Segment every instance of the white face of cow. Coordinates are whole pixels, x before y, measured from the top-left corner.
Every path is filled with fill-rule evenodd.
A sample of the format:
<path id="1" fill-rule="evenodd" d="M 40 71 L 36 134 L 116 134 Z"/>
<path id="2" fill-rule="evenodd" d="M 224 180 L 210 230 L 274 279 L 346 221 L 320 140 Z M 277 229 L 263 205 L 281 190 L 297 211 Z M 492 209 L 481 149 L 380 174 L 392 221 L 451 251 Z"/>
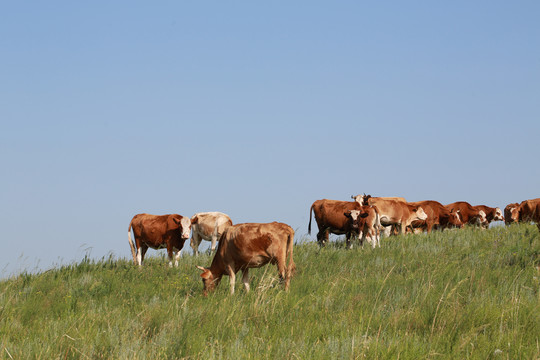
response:
<path id="1" fill-rule="evenodd" d="M 352 195 L 351 198 L 358 203 L 362 205 L 364 201 L 364 195 L 355 195 L 357 196 Z"/>
<path id="2" fill-rule="evenodd" d="M 350 216 L 353 221 L 353 223 L 357 222 L 358 218 L 359 220 L 360 214 L 361 212 L 358 210 L 351 210 L 350 212 Z"/>
<path id="3" fill-rule="evenodd" d="M 425 220 L 427 219 L 427 215 L 423 209 L 424 208 L 420 207 L 416 210 L 416 217 L 420 220 Z"/>
<path id="4" fill-rule="evenodd" d="M 190 237 L 191 229 L 191 219 L 187 217 L 183 217 L 181 220 L 181 225 L 182 235 L 181 235 L 183 239 L 187 239 Z"/>
<path id="5" fill-rule="evenodd" d="M 494 221 L 504 221 L 503 213 L 502 213 L 501 209 L 497 207 L 495 212 Z"/>
<path id="6" fill-rule="evenodd" d="M 487 222 L 487 220 L 485 212 L 481 210 L 479 213 L 479 220 L 480 224 L 483 224 Z"/>

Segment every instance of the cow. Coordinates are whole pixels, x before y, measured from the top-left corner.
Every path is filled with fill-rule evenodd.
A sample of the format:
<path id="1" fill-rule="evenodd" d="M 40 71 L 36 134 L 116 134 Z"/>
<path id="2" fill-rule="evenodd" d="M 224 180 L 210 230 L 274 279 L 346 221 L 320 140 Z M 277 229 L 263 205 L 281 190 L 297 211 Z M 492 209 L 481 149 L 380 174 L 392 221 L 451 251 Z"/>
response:
<path id="1" fill-rule="evenodd" d="M 192 233 L 190 245 L 193 250 L 194 255 L 198 255 L 198 248 L 202 240 L 212 241 L 210 251 L 212 252 L 216 249 L 216 244 L 221 235 L 226 228 L 232 225 L 232 222 L 229 216 L 220 212 L 203 212 L 195 214 L 191 218 Z"/>
<path id="2" fill-rule="evenodd" d="M 393 200 L 401 202 L 406 203 L 405 198 L 401 197 L 373 197 L 364 193 L 363 195 L 352 195 L 351 198 L 357 202 L 362 205 L 375 205 L 378 201 L 385 200 Z M 385 236 L 389 236 L 392 234 L 396 235 L 399 232 L 395 226 L 381 226 L 381 228 L 384 232 Z"/>
<path id="3" fill-rule="evenodd" d="M 345 213 L 345 216 L 349 218 L 350 228 L 350 232 L 348 234 L 354 234 L 360 239 L 360 243 L 363 247 L 363 244 L 366 239 L 373 247 L 380 246 L 380 219 L 376 206 L 362 206 L 360 210 L 350 210 Z M 347 246 L 351 248 L 350 239 L 350 235 L 347 238 Z"/>
<path id="4" fill-rule="evenodd" d="M 493 221 L 504 221 L 503 213 L 499 207 L 495 208 L 483 205 L 477 205 L 472 207 L 476 209 L 483 211 L 486 215 L 486 221 L 482 226 L 486 228 L 490 226 L 488 225 Z"/>
<path id="5" fill-rule="evenodd" d="M 511 203 L 506 206 L 504 210 L 504 217 L 505 225 L 509 225 L 515 222 L 517 222 L 519 214 L 519 204 L 517 203 Z"/>
<path id="6" fill-rule="evenodd" d="M 459 215 L 463 223 L 471 225 L 481 226 L 485 225 L 487 221 L 485 211 L 476 209 L 468 203 L 464 201 L 458 201 L 444 206 L 451 211 L 459 211 Z"/>
<path id="7" fill-rule="evenodd" d="M 316 200 L 312 205 L 310 209 L 310 218 L 308 226 L 308 234 L 311 235 L 311 229 L 312 213 L 314 213 L 318 228 L 317 238 L 319 245 L 323 246 L 327 244 L 329 240 L 329 233 L 340 235 L 346 234 L 348 240 L 350 239 L 352 230 L 350 226 L 349 218 L 344 214 L 351 210 L 361 210 L 361 205 L 356 202 L 352 202 L 333 200 L 323 199 L 321 200 Z"/>
<path id="8" fill-rule="evenodd" d="M 269 263 L 277 265 L 280 280 L 285 281 L 285 290 L 289 290 L 290 280 L 296 268 L 293 259 L 293 253 L 294 231 L 289 225 L 277 222 L 271 223 L 246 223 L 229 226 L 221 235 L 216 253 L 209 268 L 197 266 L 202 271 L 203 293 L 206 297 L 218 285 L 223 275 L 230 275 L 230 293 L 234 295 L 236 274 L 240 269 L 243 273 L 242 281 L 248 293 L 250 289 L 248 274 L 249 268 L 257 268 Z M 288 265 L 286 264 L 287 256 L 289 257 Z"/>
<path id="9" fill-rule="evenodd" d="M 516 222 L 535 222 L 540 232 L 540 197 L 535 199 L 525 200 L 520 203 L 517 209 L 513 214 L 513 219 L 517 217 Z M 517 211 L 517 216 L 514 216 L 514 215 Z"/>
<path id="10" fill-rule="evenodd" d="M 459 216 L 458 212 L 449 210 L 440 203 L 432 200 L 428 200 L 426 201 L 421 201 L 408 203 L 413 205 L 422 207 L 428 217 L 424 220 L 416 220 L 411 223 L 412 229 L 419 229 L 422 231 L 426 230 L 428 234 L 431 233 L 432 229 L 461 228 L 462 228 L 463 224 Z"/>
<path id="11" fill-rule="evenodd" d="M 148 248 L 159 249 L 166 248 L 169 260 L 169 266 L 172 266 L 173 251 L 175 254 L 175 266 L 177 266 L 181 251 L 186 240 L 189 238 L 191 229 L 191 222 L 189 218 L 176 214 L 163 215 L 137 214 L 132 219 L 128 228 L 128 238 L 132 253 L 134 263 L 141 266 Z M 131 229 L 133 229 L 133 233 L 135 240 L 135 245 L 131 238 Z"/>
<path id="12" fill-rule="evenodd" d="M 412 221 L 419 220 L 425 220 L 427 216 L 422 207 L 413 205 L 410 204 L 401 200 L 397 200 L 382 198 L 369 197 L 367 200 L 369 205 L 375 206 L 378 211 L 381 225 L 387 227 L 391 226 L 396 229 L 398 233 L 404 234 L 407 227 L 411 225 Z M 365 203 L 366 198 L 362 199 Z"/>

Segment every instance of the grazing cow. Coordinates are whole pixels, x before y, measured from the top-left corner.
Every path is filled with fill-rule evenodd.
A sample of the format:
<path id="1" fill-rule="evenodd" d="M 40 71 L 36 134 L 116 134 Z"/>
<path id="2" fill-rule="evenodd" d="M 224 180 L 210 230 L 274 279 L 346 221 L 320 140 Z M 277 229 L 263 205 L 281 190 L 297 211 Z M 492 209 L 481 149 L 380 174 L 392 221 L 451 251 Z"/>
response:
<path id="1" fill-rule="evenodd" d="M 535 199 L 525 200 L 521 202 L 517 210 L 518 215 L 517 216 L 517 222 L 535 222 L 540 230 L 540 197 Z"/>
<path id="2" fill-rule="evenodd" d="M 381 225 L 386 227 L 391 226 L 395 228 L 399 233 L 404 234 L 407 227 L 411 225 L 412 221 L 419 220 L 425 220 L 427 216 L 422 207 L 409 204 L 409 203 L 399 200 L 389 200 L 385 198 L 376 198 L 370 197 L 368 200 L 369 205 L 375 206 L 378 211 Z"/>
<path id="3" fill-rule="evenodd" d="M 510 225 L 512 223 L 517 222 L 519 215 L 519 204 L 517 203 L 511 203 L 506 206 L 504 210 L 504 220 L 506 225 Z"/>
<path id="4" fill-rule="evenodd" d="M 209 268 L 197 266 L 202 272 L 201 276 L 203 280 L 204 287 L 203 292 L 205 296 L 218 285 L 223 275 L 230 275 L 230 293 L 234 293 L 236 273 L 241 270 L 243 273 L 242 280 L 247 292 L 250 288 L 249 283 L 248 272 L 249 268 L 257 268 L 269 263 L 277 265 L 280 279 L 285 281 L 285 290 L 288 290 L 291 278 L 295 269 L 293 258 L 294 231 L 288 224 L 274 222 L 265 224 L 255 223 L 247 223 L 234 225 L 227 228 L 220 238 L 217 251 Z M 286 267 L 287 254 L 290 261 Z"/>
<path id="5" fill-rule="evenodd" d="M 432 229 L 461 228 L 464 226 L 463 225 L 457 212 L 448 210 L 440 202 L 429 200 L 425 201 L 412 202 L 408 204 L 422 207 L 428 217 L 424 220 L 419 220 L 413 221 L 411 225 L 413 229 L 419 229 L 422 231 L 426 230 L 428 234 L 431 233 Z"/>
<path id="6" fill-rule="evenodd" d="M 361 205 L 356 202 L 351 202 L 323 199 L 321 200 L 316 200 L 312 205 L 310 209 L 310 218 L 308 226 L 308 234 L 311 234 L 311 227 L 312 213 L 314 213 L 318 228 L 317 238 L 319 245 L 323 246 L 327 244 L 329 240 L 329 233 L 340 235 L 346 234 L 348 240 L 350 238 L 352 229 L 350 226 L 349 218 L 344 214 L 352 210 L 361 210 Z"/>
<path id="7" fill-rule="evenodd" d="M 191 222 L 189 218 L 177 214 L 163 215 L 138 214 L 133 217 L 128 228 L 128 237 L 133 257 L 134 263 L 141 266 L 148 248 L 159 249 L 166 248 L 169 260 L 169 265 L 172 266 L 173 251 L 175 254 L 175 266 L 177 266 L 181 251 L 186 240 L 189 238 L 191 229 Z M 135 246 L 131 238 L 131 230 L 132 228 L 135 240 Z"/>
<path id="8" fill-rule="evenodd" d="M 355 234 L 360 239 L 360 243 L 363 247 L 363 243 L 367 239 L 374 249 L 378 245 L 380 248 L 380 219 L 376 207 L 372 206 L 361 206 L 361 210 L 350 210 L 344 214 L 349 218 L 350 226 L 351 231 L 347 234 Z M 350 235 L 347 238 L 347 246 L 351 248 L 350 239 Z"/>
<path id="9" fill-rule="evenodd" d="M 226 228 L 232 225 L 232 222 L 229 216 L 220 212 L 203 212 L 195 214 L 191 217 L 192 229 L 192 235 L 190 244 L 193 250 L 194 255 L 198 255 L 198 248 L 202 240 L 211 241 L 211 247 L 210 251 L 214 251 L 216 247 L 216 244 L 221 235 Z"/>
<path id="10" fill-rule="evenodd" d="M 476 209 L 484 211 L 486 215 L 486 222 L 482 226 L 486 228 L 488 228 L 490 223 L 493 221 L 504 221 L 503 213 L 499 207 L 494 208 L 483 205 L 472 206 Z"/>
<path id="11" fill-rule="evenodd" d="M 482 210 L 478 210 L 473 207 L 468 203 L 464 201 L 460 201 L 445 205 L 448 210 L 458 212 L 463 223 L 463 224 L 467 224 L 481 226 L 487 222 L 486 213 Z"/>

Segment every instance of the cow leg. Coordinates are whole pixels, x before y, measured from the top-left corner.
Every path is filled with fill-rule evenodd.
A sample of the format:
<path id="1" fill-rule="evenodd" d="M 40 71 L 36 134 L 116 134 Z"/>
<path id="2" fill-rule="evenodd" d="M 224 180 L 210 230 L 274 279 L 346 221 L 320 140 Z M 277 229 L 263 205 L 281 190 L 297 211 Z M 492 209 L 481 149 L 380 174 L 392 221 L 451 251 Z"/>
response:
<path id="1" fill-rule="evenodd" d="M 230 266 L 227 266 L 226 268 L 226 272 L 229 276 L 230 280 L 230 293 L 231 295 L 234 294 L 235 290 L 235 285 L 236 277 L 234 269 Z"/>
<path id="2" fill-rule="evenodd" d="M 148 247 L 143 245 L 139 245 L 141 246 L 137 249 L 137 262 L 139 266 L 142 266 L 142 263 L 144 259 L 144 257 L 148 249 Z"/>
<path id="3" fill-rule="evenodd" d="M 350 240 L 350 239 L 352 235 L 350 232 L 347 232 L 346 237 L 346 246 L 348 249 L 352 249 L 352 244 Z"/>
<path id="4" fill-rule="evenodd" d="M 171 244 L 167 244 L 167 252 L 169 260 L 169 267 L 172 267 L 173 252 L 173 248 Z"/>
<path id="5" fill-rule="evenodd" d="M 198 248 L 201 242 L 201 238 L 199 234 L 197 232 L 193 231 L 190 243 L 190 245 L 193 250 L 193 253 L 196 257 L 198 254 Z"/>
<path id="6" fill-rule="evenodd" d="M 181 250 L 177 250 L 175 256 L 175 267 L 178 267 L 179 265 L 179 260 L 181 256 Z"/>
<path id="7" fill-rule="evenodd" d="M 250 291 L 249 278 L 249 273 L 248 275 L 249 268 L 245 268 L 243 271 L 242 281 L 245 287 L 247 293 L 248 292 Z"/>
<path id="8" fill-rule="evenodd" d="M 214 233 L 213 232 L 211 239 L 211 246 L 210 251 L 213 252 L 216 248 L 217 241 L 219 236 L 218 235 L 220 234 Z"/>

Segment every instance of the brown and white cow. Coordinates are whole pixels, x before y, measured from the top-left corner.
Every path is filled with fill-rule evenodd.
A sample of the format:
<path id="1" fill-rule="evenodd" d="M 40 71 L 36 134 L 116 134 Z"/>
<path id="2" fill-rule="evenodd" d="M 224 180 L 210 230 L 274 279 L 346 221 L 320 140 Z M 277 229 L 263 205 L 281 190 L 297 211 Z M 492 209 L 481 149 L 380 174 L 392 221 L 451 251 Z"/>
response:
<path id="1" fill-rule="evenodd" d="M 499 207 L 495 207 L 495 208 L 483 205 L 477 205 L 472 207 L 476 209 L 484 211 L 486 215 L 486 221 L 482 226 L 486 228 L 488 228 L 490 223 L 493 221 L 504 221 L 503 213 Z"/>
<path id="2" fill-rule="evenodd" d="M 214 251 L 218 240 L 226 228 L 232 225 L 232 222 L 229 216 L 220 212 L 202 212 L 196 214 L 191 217 L 192 229 L 192 234 L 190 243 L 192 250 L 193 248 L 194 255 L 198 255 L 198 248 L 202 240 L 212 241 L 210 251 Z"/>
<path id="3" fill-rule="evenodd" d="M 289 225 L 277 222 L 271 223 L 244 223 L 231 226 L 226 229 L 219 240 L 217 251 L 209 268 L 196 267 L 203 271 L 201 275 L 204 287 L 203 292 L 205 296 L 218 285 L 223 275 L 230 275 L 230 293 L 234 294 L 236 274 L 240 269 L 243 273 L 242 280 L 247 292 L 250 288 L 248 274 L 249 268 L 257 268 L 269 263 L 277 265 L 280 279 L 285 281 L 285 291 L 289 288 L 291 278 L 295 270 L 295 265 L 293 259 L 293 253 L 294 231 Z M 290 258 L 287 266 L 287 254 Z"/>
<path id="4" fill-rule="evenodd" d="M 481 226 L 487 223 L 486 214 L 483 210 L 478 210 L 473 207 L 468 203 L 464 201 L 458 201 L 444 206 L 451 211 L 459 212 L 459 215 L 463 224 L 467 224 Z"/>
<path id="5" fill-rule="evenodd" d="M 432 200 L 425 201 L 411 202 L 410 204 L 422 207 L 428 217 L 424 220 L 419 220 L 413 221 L 411 225 L 413 229 L 418 229 L 422 231 L 426 230 L 428 234 L 431 233 L 432 229 L 461 228 L 462 228 L 463 224 L 457 212 L 449 210 L 440 203 Z"/>
<path id="6" fill-rule="evenodd" d="M 310 209 L 310 218 L 308 226 L 308 234 L 311 234 L 311 229 L 312 213 L 314 213 L 318 228 L 317 238 L 319 245 L 323 246 L 327 244 L 329 240 L 329 233 L 340 235 L 346 234 L 348 240 L 351 238 L 353 229 L 350 226 L 349 218 L 345 214 L 352 210 L 361 210 L 361 205 L 356 202 L 352 202 L 333 200 L 323 199 L 321 200 L 316 200 L 312 205 Z"/>
<path id="7" fill-rule="evenodd" d="M 515 203 L 511 203 L 506 206 L 504 210 L 504 220 L 506 225 L 510 225 L 510 224 L 518 221 L 519 215 L 519 205 L 521 204 Z"/>
<path id="8" fill-rule="evenodd" d="M 410 226 L 413 221 L 418 220 L 425 220 L 427 216 L 422 207 L 409 204 L 409 203 L 399 200 L 391 200 L 383 198 L 374 198 L 372 197 L 368 199 L 369 205 L 375 206 L 378 211 L 381 225 L 387 227 L 394 227 L 399 233 L 404 234 L 407 227 Z"/>
<path id="9" fill-rule="evenodd" d="M 184 245 L 185 241 L 189 238 L 191 229 L 191 222 L 189 218 L 177 214 L 163 215 L 137 214 L 132 219 L 128 228 L 128 238 L 133 257 L 134 263 L 141 266 L 148 248 L 159 249 L 166 248 L 169 260 L 169 265 L 172 266 L 173 251 L 175 254 L 175 266 L 178 266 L 178 261 L 180 257 L 180 253 Z M 133 230 L 135 245 L 131 238 L 131 228 Z"/>
<path id="10" fill-rule="evenodd" d="M 405 198 L 401 197 L 373 197 L 364 193 L 363 195 L 353 195 L 350 197 L 361 205 L 375 205 L 378 201 L 385 200 L 393 200 L 401 202 L 406 203 Z M 381 228 L 386 237 L 392 234 L 397 235 L 399 231 L 396 226 L 390 225 L 382 225 Z"/>
<path id="11" fill-rule="evenodd" d="M 347 226 L 351 229 L 347 238 L 347 246 L 351 248 L 350 238 L 352 234 L 356 235 L 360 240 L 360 245 L 362 245 L 366 239 L 373 247 L 380 246 L 380 228 L 381 226 L 378 212 L 375 206 L 361 206 L 361 210 L 350 210 L 344 214 L 349 218 L 350 226 Z"/>
<path id="12" fill-rule="evenodd" d="M 520 203 L 516 211 L 512 215 L 516 222 L 535 222 L 540 232 L 540 197 L 535 199 L 525 200 Z M 517 216 L 513 215 L 517 212 Z"/>

